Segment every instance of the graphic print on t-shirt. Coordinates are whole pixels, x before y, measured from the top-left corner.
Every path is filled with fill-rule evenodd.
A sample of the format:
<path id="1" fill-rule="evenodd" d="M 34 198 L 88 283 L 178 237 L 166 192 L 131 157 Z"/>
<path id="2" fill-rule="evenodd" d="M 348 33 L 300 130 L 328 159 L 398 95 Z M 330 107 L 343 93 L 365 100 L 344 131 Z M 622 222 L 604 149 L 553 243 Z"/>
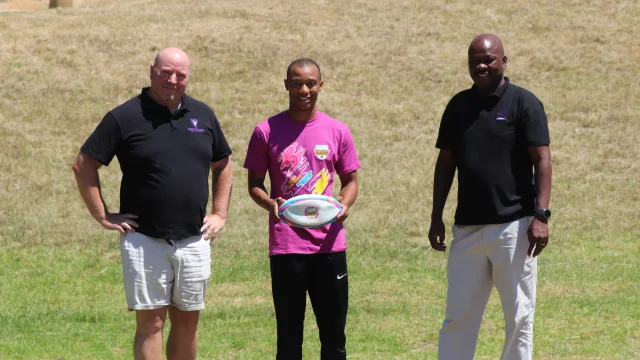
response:
<path id="1" fill-rule="evenodd" d="M 317 181 L 315 183 L 309 186 L 309 190 L 312 190 L 312 194 L 318 194 L 322 195 L 327 186 L 328 186 L 330 177 L 329 171 L 325 168 L 323 168 L 313 179 Z"/>
<path id="2" fill-rule="evenodd" d="M 285 149 L 278 158 L 278 162 L 280 162 L 280 171 L 286 170 L 286 180 L 281 186 L 282 193 L 286 196 L 295 196 L 307 183 L 312 182 L 308 187 L 308 190 L 312 190 L 312 194 L 322 194 L 328 185 L 330 177 L 329 171 L 324 167 L 319 173 L 314 176 L 313 171 L 308 168 L 310 164 L 306 155 L 306 148 L 294 142 Z M 326 145 L 326 151 L 326 155 L 330 151 Z"/>

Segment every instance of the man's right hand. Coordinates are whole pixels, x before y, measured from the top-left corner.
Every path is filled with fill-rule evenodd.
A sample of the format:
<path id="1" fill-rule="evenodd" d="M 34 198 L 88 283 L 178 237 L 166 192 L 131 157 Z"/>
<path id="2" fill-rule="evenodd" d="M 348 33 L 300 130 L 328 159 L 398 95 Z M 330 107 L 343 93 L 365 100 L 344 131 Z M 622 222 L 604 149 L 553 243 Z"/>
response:
<path id="1" fill-rule="evenodd" d="M 440 219 L 436 220 L 432 220 L 429 231 L 428 236 L 430 243 L 432 248 L 438 251 L 446 251 L 446 246 L 444 245 L 445 239 L 445 227 L 443 221 Z"/>
<path id="2" fill-rule="evenodd" d="M 105 219 L 99 220 L 99 222 L 105 229 L 110 230 L 116 230 L 120 232 L 123 237 L 128 232 L 135 232 L 135 228 L 139 226 L 133 219 L 137 218 L 137 215 L 129 214 L 110 213 L 106 215 Z"/>
<path id="3" fill-rule="evenodd" d="M 270 199 L 269 202 L 270 206 L 269 207 L 269 211 L 271 214 L 276 220 L 277 223 L 281 220 L 278 214 L 279 210 L 279 208 L 285 201 L 283 198 L 279 197 L 275 199 Z"/>

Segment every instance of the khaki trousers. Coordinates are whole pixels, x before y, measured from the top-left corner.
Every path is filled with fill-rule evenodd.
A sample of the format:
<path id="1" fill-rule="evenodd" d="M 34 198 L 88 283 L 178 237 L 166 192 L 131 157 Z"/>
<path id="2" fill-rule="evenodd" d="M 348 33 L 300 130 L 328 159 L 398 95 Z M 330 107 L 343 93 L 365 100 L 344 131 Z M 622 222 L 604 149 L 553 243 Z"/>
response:
<path id="1" fill-rule="evenodd" d="M 448 286 L 446 316 L 440 331 L 438 350 L 438 360 L 469 360 L 473 359 L 482 318 L 494 283 L 500 296 L 505 323 L 505 342 L 500 360 L 531 360 L 533 351 L 533 324 L 535 305 L 537 269 L 537 259 L 526 256 L 529 244 L 527 231 L 533 217 L 526 217 L 510 223 L 484 225 L 454 226 L 448 262 Z"/>

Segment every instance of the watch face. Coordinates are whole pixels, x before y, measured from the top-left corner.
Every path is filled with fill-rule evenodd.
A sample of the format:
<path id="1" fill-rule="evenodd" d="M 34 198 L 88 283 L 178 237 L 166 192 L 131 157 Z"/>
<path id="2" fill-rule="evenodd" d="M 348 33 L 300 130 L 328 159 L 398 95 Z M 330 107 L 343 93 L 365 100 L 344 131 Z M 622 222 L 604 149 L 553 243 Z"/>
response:
<path id="1" fill-rule="evenodd" d="M 544 217 L 542 218 L 549 219 L 551 216 L 551 211 L 548 209 L 537 209 L 534 213 L 538 216 Z"/>

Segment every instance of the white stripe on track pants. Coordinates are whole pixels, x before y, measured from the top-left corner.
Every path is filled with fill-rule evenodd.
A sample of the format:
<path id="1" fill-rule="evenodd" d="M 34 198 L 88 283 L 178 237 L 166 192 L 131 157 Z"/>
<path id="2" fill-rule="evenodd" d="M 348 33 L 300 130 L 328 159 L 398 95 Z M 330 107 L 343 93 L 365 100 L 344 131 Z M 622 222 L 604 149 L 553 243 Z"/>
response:
<path id="1" fill-rule="evenodd" d="M 441 328 L 438 347 L 438 360 L 469 360 L 473 359 L 482 318 L 494 283 L 500 296 L 505 322 L 505 341 L 501 360 L 531 360 L 533 350 L 533 324 L 535 305 L 537 266 L 537 259 L 526 256 L 529 244 L 527 230 L 533 217 L 525 217 L 513 222 L 502 224 L 454 226 L 447 268 L 448 282 L 446 317 Z"/>

